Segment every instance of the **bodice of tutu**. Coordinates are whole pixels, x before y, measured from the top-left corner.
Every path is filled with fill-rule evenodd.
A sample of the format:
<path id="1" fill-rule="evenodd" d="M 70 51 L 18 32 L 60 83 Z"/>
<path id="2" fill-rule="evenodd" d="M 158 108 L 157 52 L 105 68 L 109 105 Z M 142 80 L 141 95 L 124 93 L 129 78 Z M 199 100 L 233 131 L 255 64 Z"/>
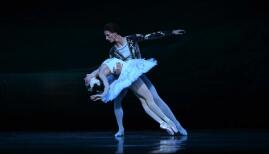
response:
<path id="1" fill-rule="evenodd" d="M 116 68 L 117 63 L 119 63 L 123 65 L 124 66 L 126 62 L 123 61 L 119 59 L 115 58 L 110 58 L 106 60 L 102 63 L 105 64 L 106 64 L 111 72 L 114 73 L 113 70 L 113 68 L 117 69 Z"/>

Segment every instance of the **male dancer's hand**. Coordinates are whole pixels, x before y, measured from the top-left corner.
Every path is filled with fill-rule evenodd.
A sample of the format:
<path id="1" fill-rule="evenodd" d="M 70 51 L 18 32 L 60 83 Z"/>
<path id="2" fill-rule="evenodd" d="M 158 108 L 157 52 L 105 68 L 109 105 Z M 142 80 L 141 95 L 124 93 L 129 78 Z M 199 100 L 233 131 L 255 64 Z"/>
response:
<path id="1" fill-rule="evenodd" d="M 186 33 L 186 31 L 181 29 L 176 29 L 178 30 L 174 30 L 173 29 L 172 34 L 177 35 L 181 35 Z"/>
<path id="2" fill-rule="evenodd" d="M 116 67 L 117 68 L 113 67 L 113 72 L 117 75 L 119 75 L 121 73 L 122 65 L 122 64 L 118 62 L 117 64 L 116 62 Z"/>

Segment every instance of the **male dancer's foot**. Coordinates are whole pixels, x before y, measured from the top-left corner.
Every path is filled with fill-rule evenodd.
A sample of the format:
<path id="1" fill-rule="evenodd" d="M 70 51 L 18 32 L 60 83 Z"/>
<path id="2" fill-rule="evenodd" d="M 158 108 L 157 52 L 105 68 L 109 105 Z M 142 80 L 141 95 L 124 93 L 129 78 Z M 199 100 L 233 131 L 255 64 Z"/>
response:
<path id="1" fill-rule="evenodd" d="M 117 133 L 113 136 L 118 137 L 124 136 L 124 129 L 119 129 Z"/>

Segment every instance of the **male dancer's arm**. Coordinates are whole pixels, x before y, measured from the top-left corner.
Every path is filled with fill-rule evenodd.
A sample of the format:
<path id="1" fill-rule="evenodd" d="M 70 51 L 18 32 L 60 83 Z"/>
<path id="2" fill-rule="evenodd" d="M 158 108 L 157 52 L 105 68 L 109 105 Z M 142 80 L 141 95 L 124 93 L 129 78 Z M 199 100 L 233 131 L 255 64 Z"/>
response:
<path id="1" fill-rule="evenodd" d="M 165 37 L 169 37 L 175 35 L 182 35 L 186 33 L 185 30 L 179 29 L 175 30 L 169 31 L 159 31 L 147 34 L 138 34 L 130 35 L 129 37 L 139 42 L 142 41 L 149 40 L 160 39 Z"/>

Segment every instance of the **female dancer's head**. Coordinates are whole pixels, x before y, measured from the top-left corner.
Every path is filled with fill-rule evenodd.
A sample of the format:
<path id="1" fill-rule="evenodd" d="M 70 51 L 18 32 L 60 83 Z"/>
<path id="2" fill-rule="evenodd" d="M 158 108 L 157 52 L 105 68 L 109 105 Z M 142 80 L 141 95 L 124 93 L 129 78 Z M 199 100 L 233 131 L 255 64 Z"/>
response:
<path id="1" fill-rule="evenodd" d="M 122 70 L 123 64 L 124 62 L 122 60 L 115 58 L 108 58 L 110 59 L 106 59 L 103 63 L 107 63 L 106 64 L 102 64 L 99 68 L 91 73 L 86 75 L 85 79 L 84 77 L 85 84 L 89 91 L 93 91 L 94 87 L 103 87 L 103 84 L 101 79 L 100 81 L 99 73 L 101 73 L 107 77 L 108 79 L 111 74 L 118 75 L 120 75 Z M 113 66 L 113 70 L 109 70 L 111 69 L 107 66 L 109 65 Z M 100 71 L 102 72 L 99 72 Z"/>
<path id="2" fill-rule="evenodd" d="M 120 29 L 118 25 L 119 24 L 113 23 L 108 23 L 104 25 L 104 31 L 105 39 L 111 43 L 115 43 L 117 40 L 117 38 L 120 34 Z"/>
<path id="3" fill-rule="evenodd" d="M 100 77 L 90 75 L 86 75 L 85 79 L 84 77 L 86 88 L 87 86 L 88 91 L 92 92 L 93 93 L 97 93 L 101 91 L 103 91 L 104 86 L 102 82 L 99 78 Z"/>
<path id="4" fill-rule="evenodd" d="M 84 77 L 85 85 L 88 89 L 90 91 L 92 91 L 92 87 L 93 89 L 94 85 L 98 85 L 99 84 L 100 86 L 100 82 L 97 78 L 96 74 L 90 73 L 92 74 L 87 74 L 85 78 Z"/>

